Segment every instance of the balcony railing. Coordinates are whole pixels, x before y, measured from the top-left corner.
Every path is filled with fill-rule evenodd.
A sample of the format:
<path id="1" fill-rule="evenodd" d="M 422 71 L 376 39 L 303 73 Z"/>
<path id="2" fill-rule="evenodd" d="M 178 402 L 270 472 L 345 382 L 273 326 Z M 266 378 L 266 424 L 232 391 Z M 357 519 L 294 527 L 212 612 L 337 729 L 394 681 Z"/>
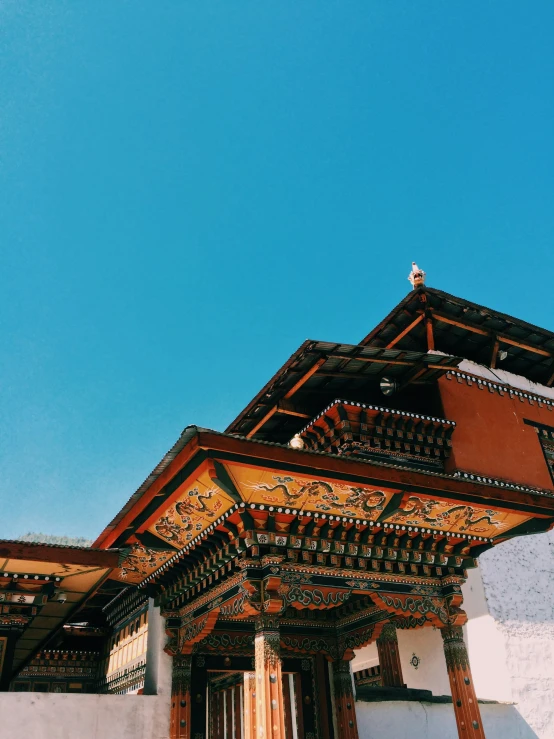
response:
<path id="1" fill-rule="evenodd" d="M 432 416 L 342 400 L 336 400 L 302 430 L 300 435 L 309 449 L 348 456 L 355 456 L 403 464 L 416 467 L 443 469 L 445 461 L 450 454 L 452 444 L 451 437 L 456 425 L 453 421 Z"/>

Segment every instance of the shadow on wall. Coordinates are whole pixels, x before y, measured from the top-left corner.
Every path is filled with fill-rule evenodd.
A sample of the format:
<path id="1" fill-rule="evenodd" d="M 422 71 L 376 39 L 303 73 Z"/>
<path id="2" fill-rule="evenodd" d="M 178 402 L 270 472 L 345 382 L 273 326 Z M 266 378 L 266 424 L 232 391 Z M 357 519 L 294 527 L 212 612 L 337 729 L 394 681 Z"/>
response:
<path id="1" fill-rule="evenodd" d="M 359 735 L 360 739 L 442 739 L 459 739 L 452 704 L 398 701 L 364 703 L 358 700 L 356 707 Z M 539 737 L 521 716 L 514 705 L 504 704 L 481 704 L 480 708 L 485 732 L 487 739 L 550 739 L 545 736 Z"/>

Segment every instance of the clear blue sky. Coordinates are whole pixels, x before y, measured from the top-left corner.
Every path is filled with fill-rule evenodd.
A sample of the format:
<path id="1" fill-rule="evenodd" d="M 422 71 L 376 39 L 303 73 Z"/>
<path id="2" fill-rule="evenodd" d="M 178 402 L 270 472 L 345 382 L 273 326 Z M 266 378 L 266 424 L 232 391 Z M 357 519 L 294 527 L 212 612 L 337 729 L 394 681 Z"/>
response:
<path id="1" fill-rule="evenodd" d="M 554 221 L 554 4 L 549 0 L 521 1 L 281 0 L 277 2 L 188 0 L 1 0 L 0 5 L 0 500 L 0 537 L 15 537 L 28 530 L 96 537 L 190 422 L 222 430 L 305 338 L 357 342 L 410 290 L 406 278 L 413 258 L 428 272 L 428 284 L 553 329 Z"/>

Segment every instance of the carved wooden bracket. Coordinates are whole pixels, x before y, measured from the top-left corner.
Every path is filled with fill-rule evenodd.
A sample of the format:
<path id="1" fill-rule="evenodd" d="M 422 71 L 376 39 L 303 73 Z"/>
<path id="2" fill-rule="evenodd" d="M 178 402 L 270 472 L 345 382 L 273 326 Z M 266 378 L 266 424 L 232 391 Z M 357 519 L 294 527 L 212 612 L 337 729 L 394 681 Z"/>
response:
<path id="1" fill-rule="evenodd" d="M 442 627 L 448 623 L 448 607 L 445 598 L 430 594 L 420 594 L 422 595 L 393 593 L 376 592 L 372 594 L 373 601 L 389 613 L 403 617 L 411 615 L 416 618 L 423 616 L 431 623 L 438 627 Z"/>

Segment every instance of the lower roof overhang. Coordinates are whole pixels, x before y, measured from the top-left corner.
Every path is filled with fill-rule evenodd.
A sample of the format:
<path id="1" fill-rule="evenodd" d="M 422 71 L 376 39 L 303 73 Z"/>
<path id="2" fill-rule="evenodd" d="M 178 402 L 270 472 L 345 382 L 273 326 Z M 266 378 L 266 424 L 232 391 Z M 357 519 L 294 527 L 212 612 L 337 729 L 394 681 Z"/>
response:
<path id="1" fill-rule="evenodd" d="M 0 632 L 13 634 L 16 639 L 12 673 L 15 673 L 73 617 L 94 594 L 119 563 L 119 555 L 117 551 L 4 540 L 0 540 Z"/>
<path id="2" fill-rule="evenodd" d="M 116 547 L 126 549 L 127 561 L 113 576 L 129 583 L 140 584 L 171 564 L 178 556 L 200 544 L 211 533 L 229 534 L 223 522 L 239 509 L 270 510 L 285 521 L 287 516 L 320 517 L 338 521 L 402 529 L 418 529 L 470 542 L 477 555 L 485 542 L 490 546 L 513 536 L 545 531 L 554 526 L 554 492 L 536 491 L 519 486 L 503 487 L 496 481 L 477 481 L 458 476 L 404 468 L 400 465 L 379 463 L 302 450 L 218 433 L 189 426 L 161 464 L 94 543 L 99 548 Z"/>

